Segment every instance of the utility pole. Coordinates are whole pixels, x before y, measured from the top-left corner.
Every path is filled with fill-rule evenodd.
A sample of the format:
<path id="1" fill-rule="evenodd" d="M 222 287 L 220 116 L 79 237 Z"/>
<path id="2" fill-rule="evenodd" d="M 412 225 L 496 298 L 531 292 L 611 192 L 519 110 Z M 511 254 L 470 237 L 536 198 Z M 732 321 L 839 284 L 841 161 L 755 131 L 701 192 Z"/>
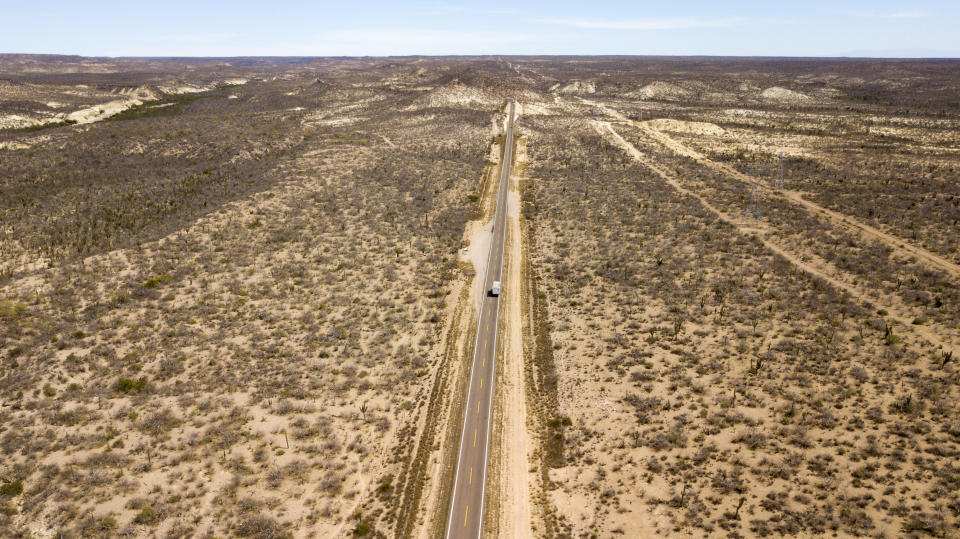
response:
<path id="1" fill-rule="evenodd" d="M 754 216 L 755 220 L 759 221 L 761 216 L 760 204 L 759 181 L 754 181 L 752 191 L 752 200 L 754 207 Z"/>
<path id="2" fill-rule="evenodd" d="M 784 190 L 783 169 L 783 155 L 780 151 L 778 159 L 778 163 L 777 176 L 774 187 L 778 190 Z"/>

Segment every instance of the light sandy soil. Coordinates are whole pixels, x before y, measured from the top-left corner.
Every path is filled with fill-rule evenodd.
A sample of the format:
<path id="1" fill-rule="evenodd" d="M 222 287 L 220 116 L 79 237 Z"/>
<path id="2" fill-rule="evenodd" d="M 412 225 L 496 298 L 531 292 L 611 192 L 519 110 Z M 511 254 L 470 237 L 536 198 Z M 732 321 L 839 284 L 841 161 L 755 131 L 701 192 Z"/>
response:
<path id="1" fill-rule="evenodd" d="M 173 84 L 175 85 L 162 85 L 158 87 L 161 92 L 172 95 L 181 95 L 199 93 L 212 90 L 217 86 L 215 84 L 199 85 L 182 84 L 180 85 Z"/>
<path id="2" fill-rule="evenodd" d="M 76 325 L 60 338 L 43 340 L 48 352 L 34 346 L 18 360 L 44 362 L 36 393 L 21 383 L 31 404 L 3 408 L 1 476 L 16 470 L 34 503 L 4 523 L 68 534 L 88 519 L 101 519 L 117 534 L 168 536 L 187 525 L 197 535 L 239 536 L 238 526 L 261 515 L 266 527 L 291 531 L 294 537 L 350 535 L 380 487 L 399 484 L 397 448 L 418 442 L 417 421 L 426 422 L 423 403 L 439 370 L 446 373 L 444 333 L 454 335 L 453 356 L 466 353 L 461 324 L 471 325 L 469 279 L 453 258 L 462 229 L 447 238 L 421 225 L 425 222 L 462 218 L 470 206 L 467 195 L 485 173 L 483 153 L 489 143 L 485 122 L 455 124 L 457 144 L 469 143 L 471 153 L 437 151 L 430 134 L 412 114 L 385 129 L 397 148 L 375 143 L 381 138 L 367 126 L 363 138 L 329 141 L 337 134 L 313 134 L 312 142 L 279 163 L 268 189 L 252 192 L 176 227 L 174 232 L 128 247 L 47 265 L 25 253 L 17 275 L 0 286 L 0 317 L 13 316 L 18 338 Z M 420 213 L 395 211 L 413 200 L 406 190 L 414 168 L 444 185 L 431 202 L 414 201 Z M 139 155 L 150 143 L 146 136 L 96 156 Z M 112 123 L 51 134 L 59 140 L 119 125 Z M 47 443 L 22 445 L 36 427 L 48 433 Z M 120 391 L 117 380 L 142 378 L 142 390 Z M 76 314 L 99 304 L 107 309 L 95 319 Z M 387 163 L 378 176 L 360 172 L 378 161 Z M 0 342 L 5 370 L 8 351 L 18 343 Z M 411 152 L 409 143 L 419 137 L 432 141 Z M 58 509 L 67 501 L 78 510 L 73 514 Z M 71 480 L 50 481 L 62 469 Z M 436 217 L 439 208 L 451 208 L 449 217 Z M 250 154 L 271 148 L 258 142 Z M 145 506 L 157 516 L 138 517 Z M 403 174 L 402 181 L 388 181 L 389 174 Z"/>
<path id="3" fill-rule="evenodd" d="M 600 59 L 418 60 L 345 60 L 271 71 L 228 70 L 193 80 L 189 74 L 61 79 L 58 86 L 0 79 L 0 129 L 68 119 L 92 125 L 0 134 L 0 160 L 24 172 L 0 178 L 0 204 L 9 220 L 0 224 L 0 486 L 23 478 L 23 493 L 0 492 L 0 536 L 301 537 L 437 537 L 445 522 L 465 384 L 490 243 L 505 98 L 517 98 L 519 125 L 508 202 L 499 359 L 488 479 L 486 535 L 509 537 L 955 537 L 960 513 L 958 387 L 960 247 L 956 240 L 960 193 L 955 189 L 960 136 L 956 104 L 945 100 L 960 84 L 931 64 L 839 65 L 808 76 L 796 62 L 777 75 L 748 62 L 742 72 L 658 62 Z M 173 178 L 234 180 L 236 169 L 209 167 L 205 163 L 270 162 L 269 182 L 244 184 L 236 197 L 144 189 L 162 183 L 97 172 L 165 169 Z M 258 82 L 192 105 L 121 122 L 93 123 L 162 94 L 192 93 L 249 79 Z M 150 216 L 172 224 L 143 233 L 100 225 L 141 214 L 134 211 L 165 199 Z M 25 67 L 25 73 L 117 72 L 118 66 L 65 63 L 64 68 Z M 75 198 L 108 218 L 83 222 L 61 194 L 88 180 Z M 294 122 L 252 121 L 249 131 L 226 119 L 269 112 Z M 787 189 L 774 190 L 769 169 L 783 153 Z M 221 146 L 200 135 L 220 128 L 237 141 Z M 75 251 L 40 251 L 60 233 Z M 58 185 L 61 158 L 77 175 Z M 181 200 L 204 200 L 204 210 L 191 213 Z M 764 212 L 753 214 L 754 185 Z M 874 72 L 869 82 L 844 70 Z"/>
<path id="4" fill-rule="evenodd" d="M 111 99 L 96 104 L 71 111 L 51 114 L 40 112 L 35 116 L 9 115 L 0 115 L 0 129 L 31 127 L 67 120 L 81 125 L 101 121 L 135 106 L 160 99 L 161 95 L 149 87 L 145 86 L 126 88 L 108 92 L 88 89 L 85 85 L 61 90 L 62 95 L 74 95 L 88 99 Z M 246 84 L 248 79 L 230 79 L 222 82 L 200 86 L 193 85 L 181 86 L 160 86 L 156 89 L 164 94 L 177 95 L 195 93 L 213 90 L 219 84 L 234 86 Z M 69 104 L 55 101 L 46 102 L 47 107 L 59 109 L 69 107 Z M 4 88 L 0 88 L 0 95 L 14 91 L 3 92 Z M 44 89 L 49 93 L 51 89 Z M 121 95 L 121 99 L 114 98 Z M 20 90 L 20 94 L 26 90 Z"/>
<path id="5" fill-rule="evenodd" d="M 30 117 L 14 114 L 4 115 L 0 116 L 0 129 L 14 129 L 36 125 L 38 121 Z"/>
<path id="6" fill-rule="evenodd" d="M 465 107 L 488 107 L 498 104 L 501 100 L 481 90 L 467 86 L 459 82 L 455 81 L 450 84 L 427 91 L 426 94 L 409 107 L 408 110 L 416 110 L 426 107 L 458 106 Z"/>
<path id="7" fill-rule="evenodd" d="M 443 442 L 427 449 L 429 456 L 423 475 L 425 484 L 417 515 L 405 517 L 415 519 L 410 536 L 418 538 L 427 539 L 434 536 L 445 514 L 446 503 L 443 497 L 444 477 L 443 469 L 445 454 L 442 450 Z M 424 414 L 419 423 L 416 438 L 405 442 L 414 445 L 423 444 L 427 429 L 434 429 L 443 441 L 443 432 L 451 432 L 453 424 L 460 419 L 454 416 L 452 403 L 456 396 L 455 387 L 458 381 L 469 374 L 461 361 L 449 361 L 449 364 L 440 363 L 437 370 L 433 375 L 434 379 L 447 375 L 443 380 L 447 385 L 441 389 L 442 397 L 437 409 L 437 416 L 431 417 Z M 471 329 L 475 327 L 476 317 L 470 308 L 474 280 L 480 278 L 475 276 L 472 280 L 457 285 L 456 292 L 458 300 L 451 303 L 447 314 L 451 324 L 446 333 L 447 359 L 452 360 L 466 356 L 470 352 L 471 336 Z M 398 529 L 398 534 L 404 532 Z"/>
<path id="8" fill-rule="evenodd" d="M 817 256 L 807 245 L 783 237 L 771 223 L 734 210 L 691 169 L 681 169 L 665 156 L 677 152 L 661 143 L 643 124 L 594 122 L 597 133 L 644 168 L 604 177 L 616 182 L 626 210 L 599 226 L 571 221 L 578 213 L 576 199 L 592 200 L 597 217 L 620 202 L 599 198 L 605 184 L 598 180 L 582 193 L 576 192 L 576 175 L 564 185 L 566 196 L 544 187 L 539 196 L 552 200 L 572 199 L 563 218 L 550 220 L 551 215 L 565 210 L 560 202 L 538 215 L 540 240 L 553 247 L 538 258 L 554 281 L 549 294 L 561 412 L 570 416 L 567 465 L 549 470 L 557 487 L 549 496 L 572 536 L 621 535 L 628 537 L 671 536 L 724 536 L 732 530 L 762 530 L 783 520 L 763 512 L 778 507 L 769 501 L 786 493 L 804 506 L 812 493 L 837 492 L 837 505 L 859 496 L 888 496 L 893 492 L 860 481 L 865 468 L 875 466 L 832 446 L 857 447 L 864 437 L 897 446 L 900 440 L 869 424 L 863 429 L 851 426 L 866 406 L 876 414 L 903 409 L 903 379 L 939 375 L 927 358 L 956 347 L 955 332 L 939 323 L 915 323 L 921 309 L 869 287 L 858 277 Z M 793 402 L 815 402 L 834 393 L 830 381 L 821 387 L 808 385 L 809 367 L 798 367 L 792 357 L 771 367 L 777 372 L 758 376 L 742 359 L 755 335 L 776 351 L 791 330 L 789 321 L 776 322 L 759 334 L 745 327 L 725 338 L 715 322 L 702 317 L 718 311 L 694 306 L 696 320 L 684 319 L 682 337 L 662 340 L 678 304 L 651 297 L 658 284 L 643 285 L 647 292 L 634 294 L 640 282 L 679 278 L 685 290 L 717 268 L 697 260 L 686 240 L 679 244 L 653 223 L 609 232 L 632 208 L 653 208 L 681 230 L 703 210 L 710 216 L 699 233 L 711 238 L 716 230 L 730 243 L 720 251 L 727 257 L 734 244 L 761 247 L 737 265 L 745 275 L 754 264 L 765 266 L 776 260 L 778 275 L 820 290 L 837 290 L 885 319 L 902 338 L 902 351 L 873 346 L 874 340 L 839 320 L 837 344 L 847 350 L 843 360 L 856 373 L 887 371 L 900 387 L 847 382 L 850 393 L 863 396 L 853 411 L 837 404 L 829 410 L 837 417 L 817 425 L 808 411 L 798 415 L 797 428 L 788 416 Z M 840 468 L 856 470 L 854 476 L 827 482 L 798 468 L 799 479 L 782 482 L 766 471 L 770 465 L 781 470 L 795 462 L 814 462 L 830 454 Z M 876 532 L 897 535 L 900 524 L 885 510 L 889 502 L 862 506 L 853 521 L 863 522 Z M 630 192 L 634 179 L 651 177 L 680 194 L 684 211 L 667 210 L 667 197 Z M 687 263 L 658 273 L 649 252 L 663 248 L 689 253 Z M 607 270 L 602 260 L 628 261 L 646 255 L 648 262 L 633 270 L 638 277 L 618 288 L 617 265 Z M 731 468 L 744 472 L 743 487 L 729 488 L 724 481 Z M 591 143 L 589 155 L 609 155 L 614 167 L 622 166 L 606 145 Z M 753 432 L 769 439 L 766 452 L 758 446 L 742 446 Z M 676 454 L 664 440 L 673 433 L 690 433 L 692 444 L 683 435 Z M 908 472 L 897 489 L 928 489 Z M 832 343 L 832 331 L 808 330 L 820 342 Z M 809 443 L 784 436 L 795 427 L 812 438 Z M 749 501 L 736 522 L 736 496 L 742 494 Z M 598 248 L 589 249 L 583 229 L 599 238 Z M 604 277 L 598 280 L 573 267 L 585 265 Z M 840 536 L 855 535 L 857 524 L 844 524 Z M 816 304 L 798 309 L 801 317 L 816 313 Z M 557 180 L 548 174 L 536 180 L 544 186 Z M 545 132 L 561 131 L 567 126 L 559 122 Z M 940 378 L 944 388 L 953 375 L 945 372 Z M 852 423 L 848 428 L 832 427 L 833 421 Z M 842 509 L 841 519 L 851 518 L 853 509 Z M 723 431 L 726 420 L 742 426 Z M 871 361 L 889 354 L 880 368 Z M 556 160 L 565 166 L 571 158 L 569 153 Z M 741 314 L 736 324 L 745 324 L 749 315 Z M 917 359 L 893 360 L 896 353 Z M 707 362 L 719 370 L 709 377 Z M 571 127 L 574 140 L 586 138 Z M 779 390 L 791 401 L 777 401 Z M 793 325 L 810 328 L 810 321 Z M 799 393 L 811 396 L 793 401 Z M 659 247 L 649 246 L 658 237 Z"/>
<path id="9" fill-rule="evenodd" d="M 594 83 L 590 81 L 584 81 L 574 80 L 562 86 L 558 85 L 554 86 L 551 90 L 556 91 L 561 94 L 571 94 L 575 95 L 592 94 L 596 92 L 596 88 Z"/>
<path id="10" fill-rule="evenodd" d="M 70 113 L 66 115 L 66 119 L 80 124 L 87 124 L 103 120 L 126 110 L 132 107 L 145 103 L 139 99 L 124 99 L 109 102 L 79 110 Z"/>
<path id="11" fill-rule="evenodd" d="M 726 132 L 721 128 L 714 124 L 706 122 L 683 121 L 670 119 L 656 119 L 643 122 L 644 124 L 654 129 L 665 131 L 675 131 L 698 135 L 722 136 Z"/>
<path id="12" fill-rule="evenodd" d="M 461 258 L 465 258 L 472 266 L 475 273 L 471 288 L 471 302 L 477 315 L 479 313 L 485 291 L 483 288 L 484 282 L 483 278 L 486 271 L 487 258 L 492 240 L 492 229 L 493 223 L 492 219 L 483 224 L 473 220 L 467 224 L 467 242 L 466 253 L 461 252 Z"/>
<path id="13" fill-rule="evenodd" d="M 247 216 L 284 211 L 295 205 L 295 201 L 319 186 L 309 183 L 292 182 L 273 191 L 276 198 L 259 197 L 232 205 L 216 215 L 201 219 L 189 229 L 183 230 L 136 250 L 122 250 L 87 258 L 81 265 L 95 267 L 120 279 L 132 267 L 145 266 L 144 260 L 166 252 L 185 236 L 202 237 L 207 234 L 203 231 L 228 228 L 229 223 L 246 220 Z M 274 465 L 278 470 L 301 460 L 305 454 L 295 449 L 306 447 L 292 435 L 285 437 L 284 431 L 293 430 L 283 412 L 271 407 L 269 403 L 248 403 L 251 394 L 244 391 L 226 393 L 231 406 L 242 406 L 247 416 L 249 434 L 259 442 L 232 447 L 225 455 L 227 459 L 256 460 L 254 454 L 261 446 L 277 456 Z M 363 498 L 371 477 L 376 476 L 383 467 L 384 451 L 375 451 L 367 461 L 350 464 L 349 501 L 337 505 L 330 521 L 313 524 L 322 534 L 335 534 L 345 526 L 353 509 Z M 352 403 L 338 399 L 318 406 L 313 402 L 293 400 L 292 409 L 314 419 L 328 417 L 351 424 L 351 436 L 370 437 L 367 443 L 377 444 L 376 440 L 388 440 L 393 427 L 387 428 L 386 436 L 361 418 L 360 413 Z M 170 487 L 167 472 L 180 476 L 184 471 L 173 471 L 169 468 L 175 461 L 143 477 L 121 496 L 117 496 L 105 504 L 98 504 L 98 511 L 131 512 L 123 505 L 131 498 Z M 303 505 L 304 489 L 292 486 L 285 493 L 282 514 L 304 515 L 312 510 Z M 95 453 L 91 452 L 74 453 L 64 451 L 54 453 L 43 460 L 49 465 L 72 465 Z M 194 424 L 186 423 L 174 433 L 173 440 L 178 443 L 204 435 L 203 421 Z M 218 488 L 223 486 L 224 473 L 219 481 L 198 476 L 206 494 L 201 509 L 208 509 Z M 130 399 L 105 399 L 102 413 L 111 414 L 130 408 Z M 184 286 L 178 295 L 179 304 L 186 306 L 192 305 L 202 291 L 197 288 Z M 151 437 L 133 430 L 123 435 L 124 443 L 130 446 L 151 444 Z M 369 399 L 368 416 L 379 416 L 391 408 L 389 400 Z M 178 409 L 178 400 L 171 397 L 154 401 L 155 410 L 167 407 Z M 5 294 L 30 287 L 23 280 L 3 289 Z M 247 283 L 266 282 L 266 276 L 259 272 L 247 277 Z M 107 290 L 119 285 L 115 281 L 100 283 Z M 169 519 L 160 528 L 161 532 L 175 524 L 175 520 Z M 279 260 L 292 260 L 289 253 L 280 253 Z M 200 523 L 204 526 L 212 525 L 212 519 L 208 516 Z"/>
<path id="14" fill-rule="evenodd" d="M 629 92 L 624 96 L 643 99 L 652 99 L 675 100 L 684 98 L 689 96 L 691 92 L 686 89 L 665 81 L 655 81 L 634 92 Z"/>
<path id="15" fill-rule="evenodd" d="M 781 103 L 789 103 L 793 104 L 798 103 L 803 103 L 812 101 L 811 97 L 802 93 L 780 87 L 771 87 L 760 92 L 760 97 L 764 99 Z"/>
<path id="16" fill-rule="evenodd" d="M 492 452 L 499 467 L 494 477 L 499 478 L 499 484 L 493 485 L 498 503 L 498 517 L 497 532 L 499 537 L 533 537 L 530 482 L 536 480 L 536 475 L 531 472 L 530 452 L 533 446 L 528 430 L 524 373 L 521 290 L 523 250 L 519 208 L 519 184 L 522 179 L 515 172 L 521 170 L 525 157 L 522 140 L 518 137 L 518 147 L 514 157 L 515 166 L 509 184 L 507 230 L 505 256 L 503 321 L 501 325 L 502 344 L 500 350 L 503 366 L 498 383 L 497 396 L 500 419 L 498 445 Z"/>

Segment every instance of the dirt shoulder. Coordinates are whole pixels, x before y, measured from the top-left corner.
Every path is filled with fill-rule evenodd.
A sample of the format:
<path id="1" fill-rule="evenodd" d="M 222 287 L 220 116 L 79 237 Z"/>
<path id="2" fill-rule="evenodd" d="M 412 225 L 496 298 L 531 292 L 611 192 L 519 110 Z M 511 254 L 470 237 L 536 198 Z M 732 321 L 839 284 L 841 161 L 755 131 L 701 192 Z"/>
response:
<path id="1" fill-rule="evenodd" d="M 498 360 L 502 366 L 497 382 L 492 449 L 490 453 L 490 483 L 488 487 L 489 498 L 485 528 L 489 535 L 507 537 L 532 537 L 531 483 L 536 480 L 536 475 L 531 473 L 530 458 L 535 446 L 528 432 L 528 423 L 524 374 L 522 315 L 522 271 L 524 256 L 520 218 L 520 185 L 525 155 L 525 141 L 520 137 L 516 137 L 513 168 L 508 192 L 503 301 L 501 314 L 503 322 L 499 329 Z"/>

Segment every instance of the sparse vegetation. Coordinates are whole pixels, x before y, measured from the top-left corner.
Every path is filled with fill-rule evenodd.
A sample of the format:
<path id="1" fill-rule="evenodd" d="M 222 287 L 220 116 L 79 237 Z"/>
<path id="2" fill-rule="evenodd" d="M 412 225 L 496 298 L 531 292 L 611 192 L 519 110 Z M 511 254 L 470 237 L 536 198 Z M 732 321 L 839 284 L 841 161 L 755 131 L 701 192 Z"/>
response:
<path id="1" fill-rule="evenodd" d="M 456 399 L 475 269 L 465 255 L 467 222 L 484 215 L 504 101 L 517 97 L 526 156 L 520 217 L 523 227 L 524 381 L 537 529 L 550 536 L 660 535 L 947 535 L 960 524 L 956 456 L 960 450 L 956 332 L 960 311 L 958 231 L 956 63 L 720 59 L 398 58 L 195 61 L 122 59 L 104 73 L 4 71 L 0 114 L 55 114 L 46 104 L 54 93 L 67 110 L 99 106 L 123 92 L 148 91 L 155 99 L 74 129 L 0 130 L 0 402 L 0 529 L 25 537 L 40 526 L 65 536 L 270 537 L 436 535 L 427 507 L 444 489 L 445 443 L 457 435 L 446 410 Z M 814 208 L 772 189 L 770 168 L 783 150 L 786 188 Z M 739 174 L 762 181 L 759 219 L 750 186 Z M 853 224 L 861 222 L 886 235 L 865 234 Z"/>

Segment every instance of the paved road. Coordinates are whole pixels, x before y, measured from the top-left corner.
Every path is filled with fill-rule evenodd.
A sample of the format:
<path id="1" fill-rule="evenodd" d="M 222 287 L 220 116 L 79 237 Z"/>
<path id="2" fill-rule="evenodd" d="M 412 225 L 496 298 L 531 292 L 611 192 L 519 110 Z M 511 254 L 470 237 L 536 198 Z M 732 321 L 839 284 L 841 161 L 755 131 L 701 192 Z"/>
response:
<path id="1" fill-rule="evenodd" d="M 504 142 L 504 150 L 494 220 L 493 240 L 491 244 L 484 284 L 487 294 L 483 300 L 479 319 L 467 399 L 464 415 L 454 488 L 449 510 L 446 534 L 447 538 L 478 538 L 481 533 L 491 416 L 495 369 L 499 299 L 489 294 L 493 282 L 501 280 L 503 260 L 508 184 L 512 163 L 515 104 L 512 100 L 509 106 L 509 116 Z"/>

